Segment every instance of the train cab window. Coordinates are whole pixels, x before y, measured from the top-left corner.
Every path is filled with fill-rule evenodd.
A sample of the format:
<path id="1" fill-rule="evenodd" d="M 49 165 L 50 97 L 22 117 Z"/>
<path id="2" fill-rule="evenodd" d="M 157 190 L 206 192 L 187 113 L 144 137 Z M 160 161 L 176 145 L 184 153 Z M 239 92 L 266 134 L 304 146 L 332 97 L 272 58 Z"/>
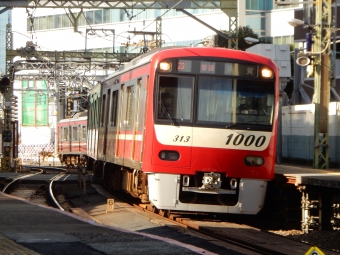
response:
<path id="1" fill-rule="evenodd" d="M 238 123 L 249 123 L 259 125 L 272 125 L 273 112 L 274 108 L 274 86 L 269 86 L 268 83 L 248 81 L 244 81 L 240 80 L 242 81 L 238 81 L 236 95 L 236 114 L 238 118 Z"/>
<path id="2" fill-rule="evenodd" d="M 72 127 L 72 137 L 73 139 L 71 140 L 78 140 L 78 127 Z"/>
<path id="3" fill-rule="evenodd" d="M 157 118 L 167 120 L 165 119 L 173 120 L 175 119 L 181 121 L 191 121 L 192 115 L 192 92 L 194 81 L 194 77 L 184 77 L 164 76 L 160 76 L 158 81 L 159 83 L 158 99 L 157 114 Z"/>
<path id="4" fill-rule="evenodd" d="M 198 83 L 198 98 L 197 121 L 199 123 L 206 124 L 211 123 L 222 124 L 224 125 L 229 123 L 236 124 L 250 124 L 262 126 L 268 126 L 272 124 L 274 96 L 274 85 L 270 82 L 256 81 L 248 80 L 234 79 L 223 77 L 200 76 Z"/>
<path id="5" fill-rule="evenodd" d="M 232 122 L 232 98 L 233 80 L 228 78 L 218 77 L 206 77 L 202 76 L 204 77 L 200 77 L 198 85 L 198 111 L 197 122 Z"/>

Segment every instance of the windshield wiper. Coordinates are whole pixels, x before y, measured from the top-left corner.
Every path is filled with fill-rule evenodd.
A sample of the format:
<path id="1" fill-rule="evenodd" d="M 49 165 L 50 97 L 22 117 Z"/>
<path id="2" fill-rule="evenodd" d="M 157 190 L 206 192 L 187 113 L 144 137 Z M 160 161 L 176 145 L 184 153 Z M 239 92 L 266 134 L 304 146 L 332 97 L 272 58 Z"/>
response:
<path id="1" fill-rule="evenodd" d="M 163 103 L 161 102 L 159 102 L 160 105 L 162 110 L 164 111 L 165 115 L 166 116 L 169 121 L 170 119 L 171 125 L 175 125 L 173 120 L 171 116 L 167 111 Z"/>

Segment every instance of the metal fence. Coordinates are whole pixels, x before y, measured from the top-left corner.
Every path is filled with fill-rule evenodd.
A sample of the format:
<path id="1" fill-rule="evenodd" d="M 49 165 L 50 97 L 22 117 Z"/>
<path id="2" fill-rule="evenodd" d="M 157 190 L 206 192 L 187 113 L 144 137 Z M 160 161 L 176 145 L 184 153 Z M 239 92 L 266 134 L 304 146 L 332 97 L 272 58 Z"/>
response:
<path id="1" fill-rule="evenodd" d="M 47 160 L 48 156 L 50 155 L 54 156 L 54 143 L 50 143 L 48 144 L 36 144 L 32 145 L 20 144 L 18 147 L 18 156 L 23 164 L 37 164 Z"/>

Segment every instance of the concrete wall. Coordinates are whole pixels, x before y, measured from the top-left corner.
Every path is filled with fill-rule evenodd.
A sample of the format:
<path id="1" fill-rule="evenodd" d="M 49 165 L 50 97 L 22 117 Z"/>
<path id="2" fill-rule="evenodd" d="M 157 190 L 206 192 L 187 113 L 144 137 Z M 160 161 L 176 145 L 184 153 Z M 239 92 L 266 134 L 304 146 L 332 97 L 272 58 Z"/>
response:
<path id="1" fill-rule="evenodd" d="M 309 162 L 313 162 L 314 154 L 314 113 L 315 109 L 313 104 L 304 105 L 284 106 L 282 109 L 282 159 Z M 329 106 L 329 148 L 330 162 L 340 164 L 340 110 L 340 102 L 332 102 Z"/>

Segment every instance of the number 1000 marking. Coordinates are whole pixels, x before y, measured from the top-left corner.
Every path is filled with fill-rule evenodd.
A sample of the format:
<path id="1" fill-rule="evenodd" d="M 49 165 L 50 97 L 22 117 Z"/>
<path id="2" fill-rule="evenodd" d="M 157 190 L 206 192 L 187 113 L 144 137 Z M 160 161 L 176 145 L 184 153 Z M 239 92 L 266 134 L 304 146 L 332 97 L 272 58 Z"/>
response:
<path id="1" fill-rule="evenodd" d="M 261 147 L 265 142 L 266 141 L 266 137 L 264 136 L 260 136 L 256 139 L 254 135 L 250 135 L 245 138 L 246 137 L 242 134 L 238 134 L 238 135 L 234 137 L 234 134 L 230 134 L 227 138 L 226 145 L 229 145 L 232 141 L 232 144 L 236 146 L 240 145 L 244 141 L 243 145 L 247 147 L 250 146 L 255 142 L 255 146 L 257 147 Z"/>

